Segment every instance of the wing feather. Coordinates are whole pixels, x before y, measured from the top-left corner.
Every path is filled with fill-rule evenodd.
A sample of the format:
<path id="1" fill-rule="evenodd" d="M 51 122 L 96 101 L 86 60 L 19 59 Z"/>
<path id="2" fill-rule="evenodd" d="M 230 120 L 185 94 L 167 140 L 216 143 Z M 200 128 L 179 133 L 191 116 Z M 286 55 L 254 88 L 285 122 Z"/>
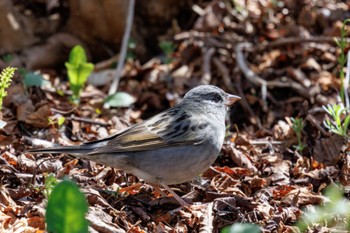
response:
<path id="1" fill-rule="evenodd" d="M 167 147 L 171 147 L 176 145 L 197 144 L 202 141 L 200 137 L 194 129 L 199 127 L 201 124 L 193 120 L 189 114 L 183 114 L 179 116 L 174 109 L 171 109 L 147 120 L 131 127 L 115 135 L 108 138 L 108 143 L 104 146 L 98 147 L 88 154 L 91 155 L 105 153 L 120 153 L 134 151 L 144 151 Z M 179 121 L 180 117 L 182 121 Z"/>

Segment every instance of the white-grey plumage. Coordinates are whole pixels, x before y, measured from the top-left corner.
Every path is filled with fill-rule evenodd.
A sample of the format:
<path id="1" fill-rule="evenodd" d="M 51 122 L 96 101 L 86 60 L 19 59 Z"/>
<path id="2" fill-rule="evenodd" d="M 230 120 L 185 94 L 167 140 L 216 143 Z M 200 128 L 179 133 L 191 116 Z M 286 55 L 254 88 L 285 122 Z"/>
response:
<path id="1" fill-rule="evenodd" d="M 81 158 L 90 160 L 131 173 L 149 182 L 163 185 L 181 204 L 185 203 L 166 185 L 182 183 L 190 180 L 203 172 L 214 162 L 220 151 L 225 138 L 225 117 L 229 108 L 228 107 L 240 99 L 240 97 L 228 94 L 218 87 L 210 85 L 202 85 L 190 90 L 179 104 L 140 123 L 132 126 L 114 135 L 101 140 L 90 142 L 77 146 L 34 149 L 29 152 L 34 153 L 66 153 Z"/>

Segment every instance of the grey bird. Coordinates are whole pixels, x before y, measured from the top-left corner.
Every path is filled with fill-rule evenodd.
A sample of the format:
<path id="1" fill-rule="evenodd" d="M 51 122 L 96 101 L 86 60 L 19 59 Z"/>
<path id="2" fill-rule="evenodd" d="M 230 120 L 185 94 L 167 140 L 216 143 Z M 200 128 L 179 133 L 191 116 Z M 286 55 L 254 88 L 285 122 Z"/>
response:
<path id="1" fill-rule="evenodd" d="M 190 90 L 177 105 L 156 115 L 149 119 L 129 127 L 116 134 L 103 139 L 76 146 L 33 149 L 29 153 L 64 153 L 119 169 L 137 176 L 150 183 L 161 185 L 176 198 L 181 205 L 187 204 L 167 185 L 183 183 L 191 180 L 205 171 L 215 160 L 219 154 L 224 141 L 226 128 L 225 123 L 225 118 L 230 106 L 241 98 L 238 96 L 232 95 L 215 86 L 209 85 L 201 85 Z"/>

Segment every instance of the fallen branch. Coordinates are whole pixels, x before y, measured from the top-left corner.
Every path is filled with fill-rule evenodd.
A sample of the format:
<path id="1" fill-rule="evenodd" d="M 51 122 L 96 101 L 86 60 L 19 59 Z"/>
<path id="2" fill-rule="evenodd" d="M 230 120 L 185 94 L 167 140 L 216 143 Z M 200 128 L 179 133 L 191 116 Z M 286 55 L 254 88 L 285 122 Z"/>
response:
<path id="1" fill-rule="evenodd" d="M 235 48 L 236 55 L 237 61 L 238 66 L 248 81 L 252 83 L 253 85 L 261 87 L 262 97 L 263 100 L 266 101 L 267 92 L 267 88 L 280 87 L 288 87 L 292 89 L 296 92 L 304 97 L 309 99 L 314 97 L 317 103 L 324 105 L 326 100 L 326 98 L 318 93 L 310 94 L 308 89 L 298 83 L 291 80 L 284 82 L 276 80 L 272 81 L 267 81 L 263 79 L 252 71 L 249 67 L 243 52 L 244 51 L 252 52 L 257 53 L 266 49 L 289 44 L 308 43 L 316 42 L 321 43 L 334 43 L 334 38 L 330 37 L 301 38 L 284 38 L 277 41 L 271 42 L 266 42 L 259 45 L 255 46 L 251 43 L 246 42 L 237 44 Z M 350 37 L 346 40 L 350 42 Z"/>

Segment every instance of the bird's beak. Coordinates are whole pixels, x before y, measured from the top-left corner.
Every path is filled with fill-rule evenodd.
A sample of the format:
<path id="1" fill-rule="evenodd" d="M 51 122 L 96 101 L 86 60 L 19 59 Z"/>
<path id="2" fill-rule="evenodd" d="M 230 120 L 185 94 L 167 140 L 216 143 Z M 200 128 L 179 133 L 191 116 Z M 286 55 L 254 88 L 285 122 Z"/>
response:
<path id="1" fill-rule="evenodd" d="M 230 106 L 234 104 L 236 102 L 241 99 L 241 97 L 234 95 L 228 94 L 226 98 L 225 104 L 226 106 Z"/>

